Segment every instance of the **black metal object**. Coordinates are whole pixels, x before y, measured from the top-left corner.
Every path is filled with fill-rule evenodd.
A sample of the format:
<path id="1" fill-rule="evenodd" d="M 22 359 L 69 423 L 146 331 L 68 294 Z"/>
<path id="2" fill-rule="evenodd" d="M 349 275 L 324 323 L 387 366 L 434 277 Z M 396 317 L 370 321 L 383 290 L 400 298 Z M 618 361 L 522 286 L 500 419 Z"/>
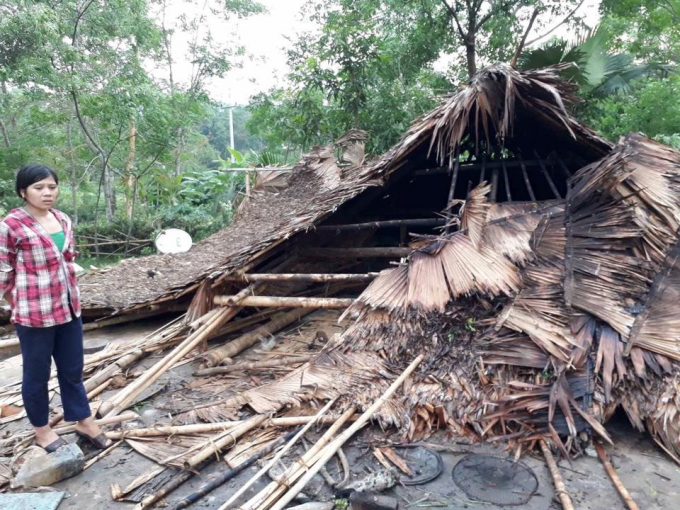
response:
<path id="1" fill-rule="evenodd" d="M 402 485 L 409 486 L 422 485 L 435 479 L 443 472 L 444 466 L 442 457 L 439 453 L 427 447 L 415 445 L 400 447 L 394 447 L 395 451 L 404 450 L 406 452 L 400 455 L 406 462 L 410 469 L 414 472 L 414 476 L 402 475 L 399 480 Z"/>
<path id="2" fill-rule="evenodd" d="M 467 454 L 455 465 L 452 475 L 455 483 L 472 499 L 502 506 L 508 506 L 525 505 L 535 493 L 538 487 L 538 480 L 532 470 L 522 463 L 513 461 L 499 456 L 479 454 Z"/>

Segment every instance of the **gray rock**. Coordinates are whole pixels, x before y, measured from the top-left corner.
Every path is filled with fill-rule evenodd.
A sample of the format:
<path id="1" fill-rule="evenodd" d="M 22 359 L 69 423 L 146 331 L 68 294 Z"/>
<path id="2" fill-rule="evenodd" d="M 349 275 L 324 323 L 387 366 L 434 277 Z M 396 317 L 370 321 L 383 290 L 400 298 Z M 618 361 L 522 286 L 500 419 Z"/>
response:
<path id="1" fill-rule="evenodd" d="M 75 443 L 72 443 L 60 448 L 55 452 L 44 455 L 38 455 L 26 458 L 11 483 L 11 488 L 22 488 L 48 486 L 62 480 L 73 476 L 79 473 L 83 470 L 84 462 L 84 457 L 83 453 Z"/>

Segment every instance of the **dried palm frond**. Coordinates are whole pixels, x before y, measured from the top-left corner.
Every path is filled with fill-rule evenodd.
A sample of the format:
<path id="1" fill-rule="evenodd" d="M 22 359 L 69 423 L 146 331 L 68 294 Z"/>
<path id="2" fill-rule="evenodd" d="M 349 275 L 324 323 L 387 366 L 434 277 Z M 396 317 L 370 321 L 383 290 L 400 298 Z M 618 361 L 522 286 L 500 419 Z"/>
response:
<path id="1" fill-rule="evenodd" d="M 530 241 L 543 216 L 562 209 L 562 205 L 552 205 L 542 208 L 538 208 L 533 205 L 515 204 L 492 204 L 488 213 L 488 221 L 483 234 L 483 243 L 495 251 L 504 255 L 516 264 L 524 265 L 530 261 L 535 255 Z"/>
<path id="2" fill-rule="evenodd" d="M 676 360 L 680 360 L 680 318 L 677 312 L 677 306 L 680 299 L 680 241 L 671 251 L 664 262 L 664 267 L 656 275 L 642 310 L 635 319 L 628 341 L 630 345 L 634 345 Z"/>
<path id="3" fill-rule="evenodd" d="M 438 256 L 443 266 L 445 274 L 451 289 L 451 295 L 454 299 L 465 296 L 469 296 L 473 291 L 489 296 L 512 295 L 520 290 L 520 280 L 517 268 L 506 258 L 501 254 L 484 245 L 478 251 L 474 246 L 470 238 L 460 233 L 455 233 L 445 244 Z M 409 277 L 409 286 L 411 282 Z"/>
<path id="4" fill-rule="evenodd" d="M 355 303 L 348 311 L 355 309 L 360 305 L 363 305 L 373 309 L 381 308 L 389 310 L 398 310 L 406 307 L 408 296 L 408 266 L 399 266 L 399 267 L 382 271 L 378 277 L 364 290 Z"/>
<path id="5" fill-rule="evenodd" d="M 461 229 L 465 229 L 474 246 L 479 249 L 482 241 L 483 232 L 487 222 L 487 218 L 490 205 L 488 203 L 487 196 L 491 188 L 485 181 L 470 191 L 464 205 L 462 210 Z"/>
<path id="6" fill-rule="evenodd" d="M 547 368 L 550 363 L 548 355 L 534 342 L 526 335 L 504 328 L 496 335 L 492 335 L 479 341 L 479 353 L 482 357 L 485 365 L 507 365 L 534 368 L 540 370 Z"/>
<path id="7" fill-rule="evenodd" d="M 623 358 L 623 349 L 624 345 L 618 333 L 609 327 L 605 326 L 602 330 L 600 336 L 595 371 L 597 374 L 602 367 L 602 378 L 604 386 L 605 398 L 605 402 L 610 402 L 612 398 L 611 393 L 612 388 L 617 380 L 622 381 L 627 374 L 627 370 Z M 613 372 L 616 368 L 616 374 Z"/>

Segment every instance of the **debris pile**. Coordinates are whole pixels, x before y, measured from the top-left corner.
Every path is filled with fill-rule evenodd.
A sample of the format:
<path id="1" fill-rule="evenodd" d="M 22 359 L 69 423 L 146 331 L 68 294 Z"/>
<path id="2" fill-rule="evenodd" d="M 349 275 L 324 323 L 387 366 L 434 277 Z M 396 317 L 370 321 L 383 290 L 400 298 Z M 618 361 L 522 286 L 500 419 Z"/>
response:
<path id="1" fill-rule="evenodd" d="M 132 320 L 182 311 L 181 315 L 141 340 L 114 344 L 85 358 L 86 389 L 103 424 L 120 424 L 108 433 L 115 448 L 123 443 L 159 465 L 127 485 L 112 484 L 112 498 L 152 507 L 221 454 L 229 469 L 171 508 L 184 508 L 261 459 L 264 466 L 220 508 L 281 509 L 292 502 L 318 472 L 340 491 L 349 478 L 336 482 L 324 469 L 334 455 L 346 466 L 342 446 L 371 419 L 393 429 L 410 442 L 424 439 L 440 429 L 471 442 L 493 439 L 506 442 L 517 459 L 530 449 L 543 451 L 566 509 L 570 505 L 550 446 L 567 457 L 580 454 L 594 435 L 611 442 L 604 425 L 618 407 L 623 408 L 636 428 L 649 431 L 661 447 L 680 464 L 680 322 L 672 310 L 680 290 L 678 229 L 680 225 L 680 154 L 640 135 L 628 135 L 615 147 L 569 115 L 564 104 L 574 100 L 575 87 L 558 79 L 560 68 L 522 72 L 500 64 L 481 71 L 469 85 L 417 121 L 393 150 L 369 162 L 364 153 L 365 132 L 351 131 L 331 147 L 317 147 L 289 172 L 277 176 L 277 186 L 255 188 L 233 225 L 198 244 L 188 254 L 141 257 L 81 279 L 86 317 L 103 321 Z M 314 425 L 329 425 L 314 445 L 256 494 L 247 493 Z M 151 396 L 164 417 L 147 427 L 130 408 Z M 374 454 L 387 470 L 409 471 L 409 466 L 394 450 L 375 447 Z M 0 457 L 8 457 L 31 442 L 30 432 L 0 440 Z M 0 389 L 3 406 L 21 406 L 19 378 Z M 158 382 L 190 365 L 192 376 L 164 391 Z M 353 497 L 358 509 L 373 497 Z M 21 413 L 1 419 L 5 424 L 23 417 Z M 50 420 L 54 427 L 63 417 L 57 411 Z"/>

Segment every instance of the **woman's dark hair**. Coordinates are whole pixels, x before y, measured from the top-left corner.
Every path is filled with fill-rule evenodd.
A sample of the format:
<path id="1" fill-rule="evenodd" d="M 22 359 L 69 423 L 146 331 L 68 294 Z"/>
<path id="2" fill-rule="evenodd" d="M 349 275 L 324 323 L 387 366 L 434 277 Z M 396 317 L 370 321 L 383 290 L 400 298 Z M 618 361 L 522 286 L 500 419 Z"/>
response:
<path id="1" fill-rule="evenodd" d="M 16 176 L 16 182 L 15 186 L 17 195 L 21 198 L 23 197 L 21 192 L 33 184 L 47 178 L 52 177 L 57 185 L 59 181 L 57 174 L 50 168 L 44 165 L 36 164 L 29 164 L 20 169 Z"/>

